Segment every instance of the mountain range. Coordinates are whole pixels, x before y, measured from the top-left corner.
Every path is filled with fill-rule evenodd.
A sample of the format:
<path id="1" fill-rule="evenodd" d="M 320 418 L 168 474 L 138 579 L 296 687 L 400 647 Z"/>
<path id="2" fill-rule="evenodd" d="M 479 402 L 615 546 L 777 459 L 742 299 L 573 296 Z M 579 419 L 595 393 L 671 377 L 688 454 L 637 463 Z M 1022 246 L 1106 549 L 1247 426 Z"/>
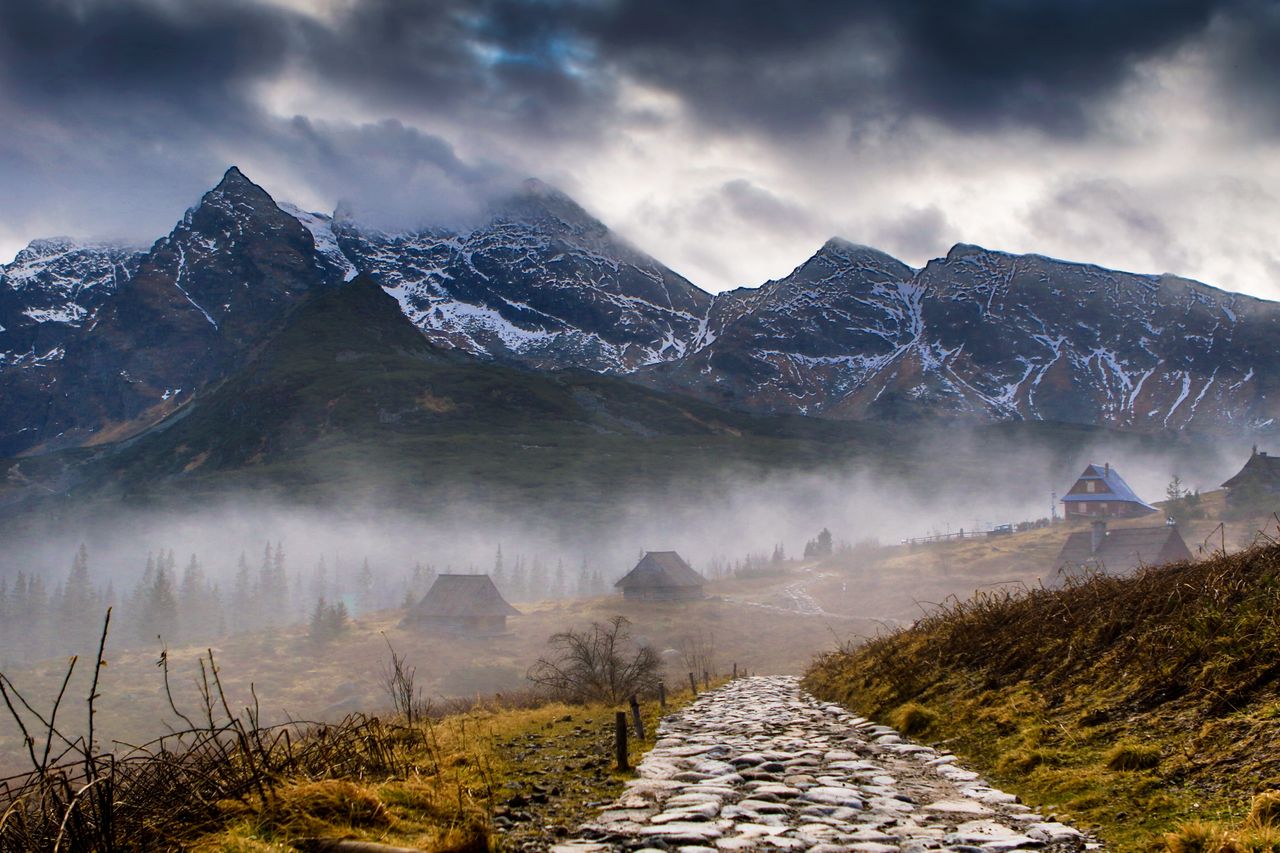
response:
<path id="1" fill-rule="evenodd" d="M 117 441 L 165 423 L 194 400 L 241 379 L 301 307 L 355 285 L 382 287 L 435 355 L 528 377 L 570 371 L 702 400 L 716 411 L 894 423 L 960 419 L 978 424 L 1022 420 L 1102 426 L 1131 431 L 1268 432 L 1276 425 L 1280 305 L 1169 275 L 1142 275 L 961 245 L 918 270 L 874 249 L 833 238 L 786 278 L 712 295 L 621 239 L 560 191 L 533 180 L 496 204 L 479 227 L 388 232 L 365 227 L 348 215 L 312 213 L 281 203 L 234 168 L 149 249 L 39 239 L 0 272 L 0 457 Z"/>

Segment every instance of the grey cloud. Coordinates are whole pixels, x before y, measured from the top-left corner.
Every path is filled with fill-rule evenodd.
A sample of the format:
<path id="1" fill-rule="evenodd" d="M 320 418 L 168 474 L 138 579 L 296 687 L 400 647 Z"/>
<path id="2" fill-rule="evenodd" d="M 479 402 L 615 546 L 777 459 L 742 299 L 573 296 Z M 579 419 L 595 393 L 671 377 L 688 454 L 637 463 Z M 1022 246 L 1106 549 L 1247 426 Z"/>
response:
<path id="1" fill-rule="evenodd" d="M 746 179 L 736 179 L 722 184 L 715 202 L 740 220 L 770 230 L 792 233 L 806 233 L 815 226 L 814 217 L 799 205 L 785 200 Z"/>
<path id="2" fill-rule="evenodd" d="M 1088 179 L 1076 181 L 1061 187 L 1034 207 L 1028 218 L 1035 231 L 1051 235 L 1059 242 L 1096 248 L 1125 246 L 1139 249 L 1154 258 L 1166 258 L 1172 265 L 1171 270 L 1189 267 L 1191 262 L 1187 249 L 1181 245 L 1174 228 L 1158 213 L 1159 206 L 1151 196 L 1119 180 Z"/>
<path id="3" fill-rule="evenodd" d="M 916 262 L 920 259 L 935 257 L 942 253 L 954 240 L 954 228 L 943 211 L 935 205 L 917 208 L 909 208 L 899 214 L 882 219 L 870 229 L 870 243 L 898 257 Z"/>

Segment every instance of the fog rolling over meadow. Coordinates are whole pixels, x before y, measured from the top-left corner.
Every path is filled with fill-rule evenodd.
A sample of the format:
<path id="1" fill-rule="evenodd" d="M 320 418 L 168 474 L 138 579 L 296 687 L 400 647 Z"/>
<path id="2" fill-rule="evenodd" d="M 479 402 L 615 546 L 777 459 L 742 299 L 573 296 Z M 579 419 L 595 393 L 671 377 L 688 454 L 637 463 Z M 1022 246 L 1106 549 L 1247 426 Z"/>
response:
<path id="1" fill-rule="evenodd" d="M 519 515 L 475 499 L 428 512 L 367 504 L 300 507 L 242 492 L 196 507 L 168 510 L 99 512 L 62 523 L 32 521 L 25 534 L 10 532 L 0 558 L 0 661 L 8 666 L 87 650 L 106 605 L 116 609 L 112 646 L 157 646 L 157 634 L 168 644 L 205 643 L 226 635 L 306 622 L 323 606 L 342 606 L 351 617 L 406 605 L 421 598 L 438 572 L 490 573 L 508 600 L 520 602 L 607 595 L 643 550 L 677 550 L 707 577 L 719 577 L 778 553 L 795 558 L 822 527 L 831 531 L 836 542 L 893 544 L 904 538 L 1048 518 L 1053 493 L 1062 494 L 1087 462 L 1112 462 L 1144 499 L 1159 500 L 1174 473 L 1190 488 L 1214 488 L 1248 448 L 1200 445 L 1172 447 L 1103 435 L 1073 449 L 1056 450 L 958 429 L 931 431 L 903 456 L 909 463 L 897 471 L 876 470 L 876 462 L 821 471 L 724 472 L 712 483 L 676 483 L 646 491 L 620 487 L 588 523 L 554 504 L 531 504 Z M 359 492 L 377 494 L 376 481 Z"/>

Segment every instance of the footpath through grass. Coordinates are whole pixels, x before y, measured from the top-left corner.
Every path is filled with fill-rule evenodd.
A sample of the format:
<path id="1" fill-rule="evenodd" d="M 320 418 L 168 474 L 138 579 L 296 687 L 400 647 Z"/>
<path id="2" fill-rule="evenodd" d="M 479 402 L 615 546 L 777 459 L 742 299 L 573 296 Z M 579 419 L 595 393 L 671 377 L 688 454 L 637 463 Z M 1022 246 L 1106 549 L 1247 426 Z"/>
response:
<path id="1" fill-rule="evenodd" d="M 1091 826 L 1117 850 L 1280 850 L 1280 834 L 1271 829 L 1271 817 L 1246 819 L 1256 794 L 1280 788 L 1280 694 L 1280 544 L 1267 544 L 1237 554 L 1146 570 L 1132 578 L 1094 577 L 1061 590 L 988 591 L 939 609 L 909 628 L 821 656 L 806 675 L 805 686 L 823 698 L 840 701 L 925 740 L 945 743 L 995 782 L 1050 813 Z"/>

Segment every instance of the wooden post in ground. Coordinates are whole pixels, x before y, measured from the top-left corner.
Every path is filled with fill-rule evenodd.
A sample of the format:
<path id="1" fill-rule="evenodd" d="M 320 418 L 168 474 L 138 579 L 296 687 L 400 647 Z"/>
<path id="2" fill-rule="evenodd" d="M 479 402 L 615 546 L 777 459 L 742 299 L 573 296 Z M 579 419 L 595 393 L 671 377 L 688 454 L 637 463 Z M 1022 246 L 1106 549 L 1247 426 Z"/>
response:
<path id="1" fill-rule="evenodd" d="M 708 671 L 704 669 L 703 673 L 703 677 L 704 689 L 709 689 L 709 684 L 710 680 Z"/>
<path id="2" fill-rule="evenodd" d="M 667 706 L 666 699 L 665 683 L 663 681 L 659 681 L 657 686 L 658 688 L 659 701 L 661 709 L 665 710 Z"/>
<path id="3" fill-rule="evenodd" d="M 629 771 L 627 719 L 625 711 L 617 711 L 615 719 L 615 746 L 617 770 L 622 771 Z"/>
<path id="4" fill-rule="evenodd" d="M 688 675 L 690 685 L 692 693 L 696 697 L 698 694 L 696 680 L 693 672 L 689 672 Z"/>
<path id="5" fill-rule="evenodd" d="M 733 664 L 733 672 L 732 677 L 735 681 L 738 677 L 738 667 L 735 661 Z"/>
<path id="6" fill-rule="evenodd" d="M 636 737 L 643 742 L 646 738 L 644 724 L 642 719 L 640 705 L 637 697 L 634 693 L 630 698 L 630 705 Z"/>

